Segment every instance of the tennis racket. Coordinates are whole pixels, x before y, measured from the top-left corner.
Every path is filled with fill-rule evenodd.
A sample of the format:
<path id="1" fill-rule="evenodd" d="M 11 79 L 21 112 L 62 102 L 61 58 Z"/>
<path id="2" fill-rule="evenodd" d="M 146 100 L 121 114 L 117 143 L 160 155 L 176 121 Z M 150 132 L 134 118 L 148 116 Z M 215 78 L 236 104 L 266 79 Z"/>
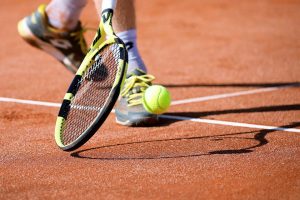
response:
<path id="1" fill-rule="evenodd" d="M 125 79 L 127 68 L 127 51 L 123 42 L 115 34 L 112 27 L 112 23 L 113 11 L 116 5 L 116 0 L 102 0 L 102 11 L 100 24 L 97 32 L 90 49 L 81 64 L 70 86 L 65 95 L 56 121 L 55 132 L 55 141 L 60 148 L 65 151 L 70 151 L 76 149 L 81 146 L 91 138 L 104 122 L 111 111 L 120 93 L 120 91 Z"/>

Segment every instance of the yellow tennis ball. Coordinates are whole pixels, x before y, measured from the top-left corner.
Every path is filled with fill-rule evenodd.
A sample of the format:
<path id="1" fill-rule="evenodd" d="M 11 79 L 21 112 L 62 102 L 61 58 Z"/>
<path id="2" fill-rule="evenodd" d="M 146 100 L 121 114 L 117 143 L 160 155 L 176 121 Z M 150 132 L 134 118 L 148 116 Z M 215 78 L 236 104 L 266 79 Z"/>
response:
<path id="1" fill-rule="evenodd" d="M 154 85 L 147 88 L 143 96 L 143 105 L 146 110 L 150 113 L 157 114 L 161 114 L 165 112 L 166 112 L 170 105 L 171 101 L 171 99 L 169 91 L 164 87 L 160 85 Z"/>

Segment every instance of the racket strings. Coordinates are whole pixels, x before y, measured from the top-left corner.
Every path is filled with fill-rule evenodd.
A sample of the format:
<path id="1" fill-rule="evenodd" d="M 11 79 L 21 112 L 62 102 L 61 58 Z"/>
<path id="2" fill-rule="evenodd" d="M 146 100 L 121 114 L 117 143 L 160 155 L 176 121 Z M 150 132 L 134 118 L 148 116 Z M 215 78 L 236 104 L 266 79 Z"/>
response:
<path id="1" fill-rule="evenodd" d="M 78 83 L 79 87 L 77 92 L 74 97 L 71 101 L 70 105 L 70 109 L 63 127 L 63 136 L 62 140 L 65 145 L 72 143 L 74 141 L 87 130 L 101 111 L 108 99 L 109 95 L 114 83 L 117 71 L 118 61 L 120 57 L 120 52 L 119 48 L 117 44 L 112 44 L 103 48 L 95 58 L 93 63 L 87 70 Z"/>

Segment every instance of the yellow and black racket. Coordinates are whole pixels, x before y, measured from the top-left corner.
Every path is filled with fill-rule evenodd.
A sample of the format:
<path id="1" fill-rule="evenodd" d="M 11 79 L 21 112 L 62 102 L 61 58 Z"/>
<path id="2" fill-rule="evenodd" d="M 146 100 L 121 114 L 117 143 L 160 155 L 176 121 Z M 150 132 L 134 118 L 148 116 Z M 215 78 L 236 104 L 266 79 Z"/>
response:
<path id="1" fill-rule="evenodd" d="M 64 98 L 57 118 L 55 130 L 55 140 L 57 144 L 62 150 L 69 151 L 73 150 L 81 146 L 91 138 L 104 122 L 111 111 L 120 93 L 120 91 L 125 79 L 127 68 L 127 51 L 124 44 L 115 34 L 112 27 L 112 18 L 114 9 L 116 5 L 116 0 L 103 0 L 102 7 L 102 13 L 100 25 L 91 47 L 80 66 Z"/>

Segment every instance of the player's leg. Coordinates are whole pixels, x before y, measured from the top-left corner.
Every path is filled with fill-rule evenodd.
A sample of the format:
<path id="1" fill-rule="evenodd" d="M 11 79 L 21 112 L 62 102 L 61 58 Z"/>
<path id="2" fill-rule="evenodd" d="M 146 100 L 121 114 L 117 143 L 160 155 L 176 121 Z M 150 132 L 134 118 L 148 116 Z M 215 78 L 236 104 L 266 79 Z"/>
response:
<path id="1" fill-rule="evenodd" d="M 46 11 L 49 21 L 49 23 L 56 28 L 62 30 L 71 31 L 75 29 L 79 21 L 79 18 L 81 13 L 83 9 L 86 5 L 87 4 L 87 0 L 53 0 L 47 5 L 46 10 Z"/>
<path id="2" fill-rule="evenodd" d="M 146 74 L 146 68 L 138 50 L 137 41 L 135 14 L 134 0 L 119 0 L 114 14 L 113 21 L 113 26 L 116 33 L 123 41 L 126 45 L 128 52 L 128 67 L 127 78 L 124 85 L 119 101 L 117 103 L 115 111 L 116 115 L 116 119 L 117 123 L 124 125 L 130 126 L 134 126 L 147 125 L 151 123 L 156 122 L 158 118 L 157 115 L 151 114 L 147 112 L 144 108 L 142 104 L 142 97 L 146 89 L 151 85 L 154 78 L 152 75 Z M 102 2 L 101 0 L 94 0 L 99 14 L 100 14 Z"/>
<path id="3" fill-rule="evenodd" d="M 79 20 L 80 13 L 86 4 L 88 0 L 53 0 L 47 5 L 40 5 L 35 12 L 21 20 L 18 24 L 18 31 L 22 38 L 32 45 L 37 47 L 52 55 L 63 64 L 71 71 L 75 73 L 85 55 L 87 50 L 87 46 L 83 36 L 84 31 Z"/>
<path id="4" fill-rule="evenodd" d="M 113 22 L 113 26 L 116 33 L 123 41 L 127 47 L 128 53 L 129 62 L 128 73 L 131 73 L 134 69 L 138 68 L 146 72 L 146 68 L 144 63 L 139 53 L 137 43 L 136 22 L 135 17 L 135 13 L 134 0 L 120 0 L 117 2 L 117 6 L 114 15 Z M 101 11 L 102 0 L 94 0 L 99 16 Z"/>

